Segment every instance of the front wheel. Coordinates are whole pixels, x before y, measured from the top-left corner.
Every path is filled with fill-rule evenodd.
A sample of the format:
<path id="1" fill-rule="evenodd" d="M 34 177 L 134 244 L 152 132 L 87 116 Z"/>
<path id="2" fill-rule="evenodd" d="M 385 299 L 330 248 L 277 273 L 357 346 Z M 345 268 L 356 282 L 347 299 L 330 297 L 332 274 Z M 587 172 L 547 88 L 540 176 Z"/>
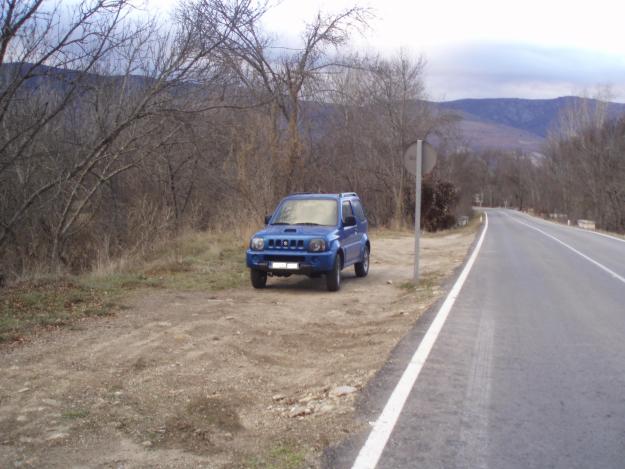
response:
<path id="1" fill-rule="evenodd" d="M 357 277 L 363 277 L 367 276 L 369 268 L 369 256 L 370 258 L 369 248 L 365 246 L 362 262 L 356 263 L 355 266 L 355 272 Z"/>
<path id="2" fill-rule="evenodd" d="M 334 292 L 340 290 L 341 278 L 341 259 L 338 253 L 335 258 L 334 266 L 332 270 L 326 273 L 326 283 L 328 291 Z"/>
<path id="3" fill-rule="evenodd" d="M 250 275 L 252 286 L 257 289 L 261 289 L 266 286 L 267 278 L 267 274 L 266 272 L 254 269 L 250 269 Z"/>

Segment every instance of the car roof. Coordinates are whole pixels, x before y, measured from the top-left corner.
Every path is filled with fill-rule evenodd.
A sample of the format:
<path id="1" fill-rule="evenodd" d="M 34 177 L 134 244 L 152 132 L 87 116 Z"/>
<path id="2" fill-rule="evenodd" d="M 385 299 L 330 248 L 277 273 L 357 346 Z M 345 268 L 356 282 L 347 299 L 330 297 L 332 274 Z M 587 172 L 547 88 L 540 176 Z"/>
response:
<path id="1" fill-rule="evenodd" d="M 283 199 L 330 199 L 328 198 L 336 199 L 355 198 L 359 198 L 355 192 L 347 192 L 345 193 L 296 193 L 288 195 Z"/>

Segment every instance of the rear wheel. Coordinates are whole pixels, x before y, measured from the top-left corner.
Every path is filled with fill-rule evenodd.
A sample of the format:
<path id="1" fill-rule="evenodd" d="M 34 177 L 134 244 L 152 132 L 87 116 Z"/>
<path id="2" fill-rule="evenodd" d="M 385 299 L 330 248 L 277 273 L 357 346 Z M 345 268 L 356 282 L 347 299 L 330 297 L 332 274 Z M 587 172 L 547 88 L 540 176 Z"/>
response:
<path id="1" fill-rule="evenodd" d="M 340 290 L 341 278 L 341 261 L 340 254 L 337 254 L 335 258 L 334 266 L 332 270 L 326 273 L 326 281 L 327 289 L 332 292 Z"/>
<path id="2" fill-rule="evenodd" d="M 267 274 L 266 272 L 254 269 L 250 269 L 250 275 L 252 286 L 257 289 L 261 289 L 266 286 L 267 278 Z"/>
<path id="3" fill-rule="evenodd" d="M 369 258 L 370 254 L 369 249 L 366 245 L 364 252 L 362 262 L 355 264 L 355 272 L 357 277 L 363 277 L 367 276 L 369 268 Z"/>

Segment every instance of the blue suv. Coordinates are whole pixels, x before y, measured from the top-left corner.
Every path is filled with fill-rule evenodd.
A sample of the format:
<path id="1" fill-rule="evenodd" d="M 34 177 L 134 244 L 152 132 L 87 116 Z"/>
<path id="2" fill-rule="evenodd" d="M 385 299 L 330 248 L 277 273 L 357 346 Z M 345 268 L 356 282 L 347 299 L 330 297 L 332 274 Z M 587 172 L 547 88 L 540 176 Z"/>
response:
<path id="1" fill-rule="evenodd" d="M 266 227 L 252 236 L 246 255 L 247 266 L 250 268 L 251 282 L 254 288 L 265 288 L 268 276 L 285 277 L 295 274 L 304 274 L 314 278 L 325 274 L 328 291 L 338 291 L 341 283 L 341 270 L 354 264 L 356 276 L 365 278 L 369 269 L 370 241 L 368 237 L 368 223 L 361 203 L 356 193 L 351 193 L 329 194 L 299 193 L 291 195 L 281 200 L 274 213 L 265 219 Z"/>

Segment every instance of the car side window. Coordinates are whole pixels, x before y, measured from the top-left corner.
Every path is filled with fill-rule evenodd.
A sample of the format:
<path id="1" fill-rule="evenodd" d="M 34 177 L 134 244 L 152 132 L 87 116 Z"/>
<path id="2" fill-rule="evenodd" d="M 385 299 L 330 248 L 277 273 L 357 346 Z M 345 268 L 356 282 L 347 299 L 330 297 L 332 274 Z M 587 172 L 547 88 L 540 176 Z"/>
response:
<path id="1" fill-rule="evenodd" d="M 364 211 L 361 204 L 359 200 L 353 200 L 352 203 L 353 210 L 355 214 L 355 215 L 359 222 L 363 222 L 365 220 L 365 216 Z"/>
<path id="2" fill-rule="evenodd" d="M 349 201 L 344 201 L 342 205 L 342 219 L 343 223 L 345 223 L 348 216 L 354 216 L 351 205 Z"/>

